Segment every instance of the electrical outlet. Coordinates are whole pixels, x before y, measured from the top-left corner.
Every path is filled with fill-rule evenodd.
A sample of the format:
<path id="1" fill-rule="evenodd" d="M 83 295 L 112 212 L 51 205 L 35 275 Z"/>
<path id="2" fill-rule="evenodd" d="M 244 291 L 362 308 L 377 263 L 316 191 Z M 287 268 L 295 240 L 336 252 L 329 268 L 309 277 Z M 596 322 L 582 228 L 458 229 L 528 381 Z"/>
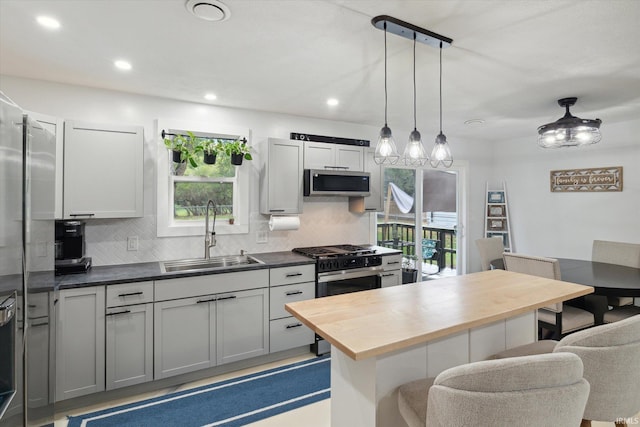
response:
<path id="1" fill-rule="evenodd" d="M 138 236 L 130 236 L 128 237 L 127 238 L 127 250 L 130 251 L 137 251 L 138 249 Z"/>
<path id="2" fill-rule="evenodd" d="M 268 241 L 268 236 L 267 231 L 258 231 L 256 235 L 256 243 L 267 243 Z"/>

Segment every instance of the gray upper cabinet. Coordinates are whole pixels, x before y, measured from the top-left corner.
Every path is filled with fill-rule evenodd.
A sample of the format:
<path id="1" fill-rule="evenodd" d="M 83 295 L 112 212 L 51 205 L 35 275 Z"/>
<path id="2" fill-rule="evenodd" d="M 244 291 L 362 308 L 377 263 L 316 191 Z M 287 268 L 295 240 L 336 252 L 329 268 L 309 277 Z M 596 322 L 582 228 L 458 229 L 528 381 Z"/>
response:
<path id="1" fill-rule="evenodd" d="M 361 213 L 366 212 L 380 212 L 384 210 L 383 193 L 383 169 L 381 165 L 376 164 L 374 160 L 375 148 L 371 147 L 364 149 L 364 171 L 370 173 L 370 195 L 366 197 L 350 197 L 349 210 L 353 212 Z"/>
<path id="2" fill-rule="evenodd" d="M 337 144 L 316 142 L 304 142 L 304 169 L 316 169 L 358 171 L 364 171 L 364 163 L 363 148 L 359 146 Z"/>
<path id="3" fill-rule="evenodd" d="M 303 157 L 303 146 L 302 141 L 269 138 L 267 144 L 266 155 L 262 171 L 261 188 L 261 214 L 293 214 L 302 213 Z"/>
<path id="4" fill-rule="evenodd" d="M 136 126 L 107 125 L 73 121 L 65 121 L 64 134 L 63 217 L 72 219 L 95 218 L 122 218 L 143 216 L 143 127 Z"/>

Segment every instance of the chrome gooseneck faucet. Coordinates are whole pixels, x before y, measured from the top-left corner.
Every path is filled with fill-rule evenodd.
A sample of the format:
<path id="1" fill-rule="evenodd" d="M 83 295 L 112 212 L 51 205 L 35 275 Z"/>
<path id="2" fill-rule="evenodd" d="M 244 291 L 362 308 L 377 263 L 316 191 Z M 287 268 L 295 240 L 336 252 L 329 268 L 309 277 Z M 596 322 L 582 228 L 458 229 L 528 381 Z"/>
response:
<path id="1" fill-rule="evenodd" d="M 205 238 L 204 247 L 205 251 L 204 256 L 205 259 L 210 259 L 210 248 L 216 245 L 215 232 L 215 224 L 217 211 L 216 206 L 213 200 L 208 200 L 206 208 L 205 227 Z M 210 206 L 213 210 L 213 226 L 210 233 L 209 226 Z"/>

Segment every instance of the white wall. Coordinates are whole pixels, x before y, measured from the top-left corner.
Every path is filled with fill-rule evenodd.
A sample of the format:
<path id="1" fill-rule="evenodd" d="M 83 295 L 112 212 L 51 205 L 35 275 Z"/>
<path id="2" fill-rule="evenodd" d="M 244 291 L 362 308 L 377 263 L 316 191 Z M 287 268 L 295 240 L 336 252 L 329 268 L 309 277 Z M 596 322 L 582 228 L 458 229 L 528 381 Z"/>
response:
<path id="1" fill-rule="evenodd" d="M 496 184 L 503 180 L 507 182 L 510 216 L 516 252 L 568 258 L 590 259 L 593 239 L 640 243 L 640 140 L 640 114 L 637 119 L 623 123 L 610 123 L 603 117 L 602 131 L 603 137 L 601 143 L 578 149 L 566 149 L 546 150 L 538 148 L 535 142 L 535 134 L 519 140 L 496 143 L 494 149 L 494 166 L 493 179 Z M 558 193 L 550 191 L 550 171 L 555 170 L 603 167 L 608 166 L 623 166 L 623 192 Z"/>
<path id="2" fill-rule="evenodd" d="M 467 246 L 467 272 L 479 271 L 480 265 L 474 240 L 482 236 L 484 227 L 485 182 L 495 185 L 506 180 L 515 250 L 521 252 L 562 257 L 590 258 L 592 239 L 607 239 L 640 243 L 640 226 L 637 219 L 640 211 L 640 143 L 637 138 L 640 133 L 640 115 L 636 119 L 621 123 L 610 123 L 603 117 L 603 140 L 597 145 L 580 149 L 560 150 L 542 150 L 536 144 L 535 123 L 523 131 L 523 137 L 517 140 L 500 141 L 499 134 L 492 145 L 471 140 L 461 140 L 456 137 L 456 123 L 445 129 L 455 158 L 467 162 L 467 226 L 462 232 L 466 238 L 458 247 Z M 290 131 L 368 139 L 375 143 L 379 131 L 378 127 L 190 103 L 166 99 L 4 76 L 0 77 L 0 89 L 25 109 L 59 117 L 108 123 L 126 123 L 143 125 L 145 129 L 145 218 L 124 220 L 92 220 L 87 228 L 88 255 L 93 256 L 96 265 L 197 257 L 202 256 L 203 238 L 156 238 L 155 213 L 155 172 L 156 142 L 152 122 L 158 118 L 199 121 L 209 119 L 229 126 L 251 128 L 254 142 L 270 137 L 288 138 Z M 248 235 L 220 236 L 213 254 L 236 253 L 242 248 L 250 252 L 285 251 L 297 246 L 366 242 L 370 240 L 369 215 L 349 214 L 347 198 L 305 199 L 300 231 L 271 232 L 267 244 L 256 244 L 256 231 L 265 229 L 268 217 L 258 214 L 258 178 L 251 186 L 251 229 Z M 549 188 L 549 170 L 587 167 L 624 166 L 624 191 L 613 193 L 550 193 Z M 138 235 L 140 249 L 136 252 L 126 252 L 126 237 Z M 401 151 L 410 130 L 393 129 Z M 425 135 L 425 143 L 432 143 Z M 257 167 L 255 160 L 249 167 Z"/>

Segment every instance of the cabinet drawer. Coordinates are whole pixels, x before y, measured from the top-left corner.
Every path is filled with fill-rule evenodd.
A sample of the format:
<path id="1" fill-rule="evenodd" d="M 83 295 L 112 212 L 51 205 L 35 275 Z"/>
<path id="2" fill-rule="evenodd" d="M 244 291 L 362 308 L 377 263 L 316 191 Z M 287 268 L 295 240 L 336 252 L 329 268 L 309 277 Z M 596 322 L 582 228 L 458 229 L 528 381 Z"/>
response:
<path id="1" fill-rule="evenodd" d="M 252 289 L 267 288 L 269 277 L 268 270 L 264 269 L 224 273 L 189 277 L 160 280 L 155 281 L 155 302 L 161 301 L 205 295 L 239 291 Z"/>
<path id="2" fill-rule="evenodd" d="M 288 349 L 302 346 L 310 344 L 314 341 L 314 334 L 312 330 L 293 317 L 286 318 L 270 321 L 270 352 L 272 353 Z"/>
<path id="3" fill-rule="evenodd" d="M 128 283 L 124 284 L 110 285 L 106 287 L 106 307 L 112 307 L 146 303 L 153 302 L 153 281 L 147 281 L 145 282 Z"/>
<path id="4" fill-rule="evenodd" d="M 307 282 L 296 284 L 273 287 L 270 288 L 270 319 L 277 319 L 291 316 L 291 314 L 286 311 L 284 307 L 286 303 L 311 299 L 315 298 L 315 282 Z"/>
<path id="5" fill-rule="evenodd" d="M 38 293 L 29 293 L 27 297 L 27 304 L 28 308 L 27 313 L 27 317 L 30 319 L 44 317 L 48 316 L 49 312 L 49 296 L 48 292 L 40 292 Z"/>
<path id="6" fill-rule="evenodd" d="M 270 269 L 270 286 L 286 285 L 288 284 L 315 281 L 315 264 L 304 264 L 306 265 L 301 265 L 277 268 Z"/>
<path id="7" fill-rule="evenodd" d="M 399 285 L 402 283 L 401 270 L 394 270 L 392 271 L 386 271 L 381 273 L 381 277 L 382 281 L 381 286 L 382 288 Z"/>
<path id="8" fill-rule="evenodd" d="M 396 255 L 382 256 L 382 264 L 385 270 L 385 271 L 397 269 L 401 269 L 402 265 L 402 257 L 401 253 Z"/>

